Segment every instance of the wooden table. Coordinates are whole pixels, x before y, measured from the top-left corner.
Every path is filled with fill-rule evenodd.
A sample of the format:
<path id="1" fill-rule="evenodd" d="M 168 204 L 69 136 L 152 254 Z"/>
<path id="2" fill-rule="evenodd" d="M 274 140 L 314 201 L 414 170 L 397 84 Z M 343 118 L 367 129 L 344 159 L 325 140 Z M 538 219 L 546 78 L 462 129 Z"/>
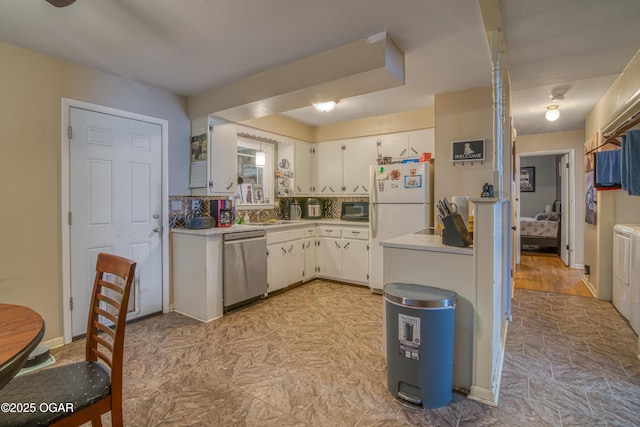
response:
<path id="1" fill-rule="evenodd" d="M 36 347 L 44 335 L 45 327 L 43 318 L 33 310 L 27 307 L 17 305 L 5 304 L 0 304 L 0 388 L 10 381 L 25 363 L 29 355 Z"/>

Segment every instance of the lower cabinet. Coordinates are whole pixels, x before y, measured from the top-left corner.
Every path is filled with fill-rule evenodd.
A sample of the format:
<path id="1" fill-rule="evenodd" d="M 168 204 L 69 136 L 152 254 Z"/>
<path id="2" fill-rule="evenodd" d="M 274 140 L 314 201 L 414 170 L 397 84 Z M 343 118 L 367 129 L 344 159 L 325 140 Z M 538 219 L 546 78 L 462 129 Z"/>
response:
<path id="1" fill-rule="evenodd" d="M 369 255 L 368 230 L 364 229 L 333 227 L 320 226 L 318 230 L 317 263 L 319 276 L 352 282 L 367 284 L 368 280 Z"/>
<path id="2" fill-rule="evenodd" d="M 268 292 L 272 292 L 286 287 L 294 283 L 302 281 L 305 267 L 304 236 L 303 229 L 267 233 L 267 239 L 268 263 L 267 267 L 268 275 Z"/>

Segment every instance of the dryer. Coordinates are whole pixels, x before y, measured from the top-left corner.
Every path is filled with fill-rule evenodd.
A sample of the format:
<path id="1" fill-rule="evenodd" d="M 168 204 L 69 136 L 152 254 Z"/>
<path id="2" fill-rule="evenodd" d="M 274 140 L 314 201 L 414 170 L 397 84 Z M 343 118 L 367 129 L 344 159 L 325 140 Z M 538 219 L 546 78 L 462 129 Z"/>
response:
<path id="1" fill-rule="evenodd" d="M 632 250 L 633 246 L 637 247 L 636 251 L 637 263 L 640 263 L 640 247 L 638 237 L 640 230 L 640 224 L 615 224 L 613 234 L 613 272 L 612 295 L 612 303 L 623 317 L 631 323 L 632 303 L 632 294 L 638 294 L 638 305 L 634 304 L 633 317 L 638 326 L 633 328 L 637 333 L 640 328 L 640 314 L 636 312 L 640 307 L 640 291 L 638 289 L 640 279 L 634 276 L 631 271 L 632 267 Z"/>
<path id="2" fill-rule="evenodd" d="M 630 324 L 636 334 L 640 335 L 640 226 L 634 225 L 630 235 L 629 274 L 629 320 Z"/>

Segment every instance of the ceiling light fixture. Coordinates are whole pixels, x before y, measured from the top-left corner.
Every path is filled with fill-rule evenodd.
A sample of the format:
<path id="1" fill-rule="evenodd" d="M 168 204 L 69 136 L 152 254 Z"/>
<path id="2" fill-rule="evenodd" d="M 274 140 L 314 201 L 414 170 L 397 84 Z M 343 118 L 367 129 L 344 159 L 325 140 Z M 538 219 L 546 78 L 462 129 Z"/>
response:
<path id="1" fill-rule="evenodd" d="M 318 111 L 323 112 L 328 112 L 332 110 L 333 110 L 337 103 L 338 102 L 332 101 L 326 101 L 328 102 L 324 102 L 314 103 L 312 104 L 314 108 Z"/>
<path id="2" fill-rule="evenodd" d="M 558 119 L 560 115 L 559 106 L 557 105 L 551 105 L 547 107 L 547 111 L 545 112 L 545 116 L 546 120 L 550 121 L 554 121 Z"/>

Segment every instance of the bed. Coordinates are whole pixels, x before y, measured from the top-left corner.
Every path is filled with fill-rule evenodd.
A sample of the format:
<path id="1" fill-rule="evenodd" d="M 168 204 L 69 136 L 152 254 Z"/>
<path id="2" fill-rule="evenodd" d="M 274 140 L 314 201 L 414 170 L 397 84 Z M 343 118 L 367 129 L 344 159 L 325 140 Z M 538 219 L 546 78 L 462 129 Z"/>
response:
<path id="1" fill-rule="evenodd" d="M 553 204 L 553 212 L 543 212 L 538 214 L 533 217 L 520 217 L 520 231 L 521 249 L 524 250 L 526 246 L 536 246 L 539 248 L 554 248 L 558 254 L 560 254 L 561 218 L 561 202 L 556 200 Z"/>

